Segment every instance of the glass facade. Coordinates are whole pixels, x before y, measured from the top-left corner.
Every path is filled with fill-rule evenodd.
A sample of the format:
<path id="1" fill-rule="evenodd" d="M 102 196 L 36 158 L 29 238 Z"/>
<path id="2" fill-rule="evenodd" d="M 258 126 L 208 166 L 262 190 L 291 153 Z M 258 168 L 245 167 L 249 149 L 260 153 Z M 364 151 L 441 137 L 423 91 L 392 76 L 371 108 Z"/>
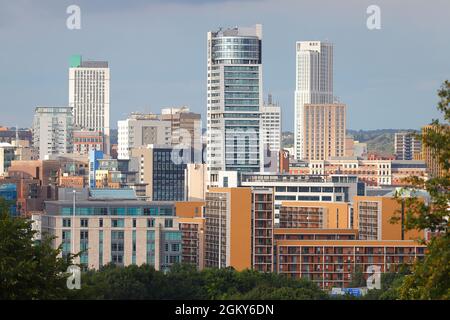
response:
<path id="1" fill-rule="evenodd" d="M 2 184 L 4 185 L 0 185 L 0 198 L 2 198 L 8 202 L 9 202 L 9 211 L 12 216 L 16 216 L 18 214 L 17 209 L 16 200 L 17 202 L 17 188 L 15 184 Z"/>
<path id="2" fill-rule="evenodd" d="M 75 211 L 75 216 L 96 216 L 100 215 L 105 216 L 171 216 L 175 215 L 173 206 L 128 206 L 130 207 L 124 206 L 114 205 L 105 203 L 105 207 L 94 207 L 90 204 L 81 203 L 77 203 Z M 73 205 L 63 205 L 60 209 L 56 208 L 53 210 L 59 211 L 59 213 L 64 216 L 73 216 Z M 70 227 L 70 219 L 63 219 L 68 221 Z"/>
<path id="3" fill-rule="evenodd" d="M 184 201 L 184 185 L 185 171 L 187 164 L 183 162 L 179 163 L 173 160 L 172 152 L 175 152 L 171 147 L 166 149 L 154 149 L 153 154 L 153 201 Z M 184 152 L 184 150 L 180 150 L 180 152 Z"/>
<path id="4" fill-rule="evenodd" d="M 209 33 L 208 44 L 208 137 L 207 160 L 210 173 L 210 181 L 214 184 L 218 179 L 218 172 L 223 170 L 247 172 L 259 172 L 262 166 L 261 121 L 260 113 L 262 105 L 262 53 L 261 26 L 257 25 L 253 28 L 244 28 L 238 27 Z"/>

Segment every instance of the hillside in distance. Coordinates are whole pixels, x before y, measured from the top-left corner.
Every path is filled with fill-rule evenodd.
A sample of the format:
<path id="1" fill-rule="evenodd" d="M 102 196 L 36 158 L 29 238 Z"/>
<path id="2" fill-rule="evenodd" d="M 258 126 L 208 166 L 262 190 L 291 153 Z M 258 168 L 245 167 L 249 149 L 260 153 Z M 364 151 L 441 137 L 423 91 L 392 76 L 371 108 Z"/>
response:
<path id="1" fill-rule="evenodd" d="M 377 153 L 383 155 L 390 155 L 394 153 L 394 136 L 396 132 L 413 131 L 417 131 L 413 129 L 387 129 L 365 130 L 353 130 L 349 129 L 347 132 L 347 137 L 351 137 L 355 140 L 363 143 L 367 143 L 368 152 L 372 152 Z M 292 132 L 282 132 L 282 147 L 285 148 L 293 147 L 294 141 L 294 136 Z"/>

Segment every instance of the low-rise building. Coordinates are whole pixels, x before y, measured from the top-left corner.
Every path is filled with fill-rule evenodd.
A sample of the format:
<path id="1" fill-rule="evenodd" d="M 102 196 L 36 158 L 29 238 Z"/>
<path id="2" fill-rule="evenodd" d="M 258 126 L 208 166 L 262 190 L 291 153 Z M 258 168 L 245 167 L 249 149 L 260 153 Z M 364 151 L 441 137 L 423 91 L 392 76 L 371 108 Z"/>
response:
<path id="1" fill-rule="evenodd" d="M 153 265 L 158 270 L 167 270 L 172 264 L 182 262 L 182 233 L 179 228 L 179 222 L 175 212 L 175 204 L 171 202 L 148 202 L 136 200 L 135 194 L 130 189 L 116 190 L 104 190 L 91 191 L 89 199 L 80 194 L 75 201 L 75 214 L 73 200 L 70 196 L 61 200 L 46 202 L 45 210 L 41 217 L 42 235 L 47 234 L 56 237 L 53 243 L 55 248 L 62 244 L 62 255 L 81 252 L 80 256 L 74 260 L 88 268 L 97 269 L 101 266 L 111 263 L 121 266 L 126 266 L 132 264 L 140 265 L 145 263 Z"/>
<path id="2" fill-rule="evenodd" d="M 373 265 L 381 272 L 395 272 L 403 264 L 412 264 L 418 259 L 423 259 L 426 246 L 421 245 L 414 241 L 388 240 L 379 241 L 359 240 L 276 240 L 277 254 L 276 259 L 276 272 L 294 278 L 305 278 L 317 283 L 322 289 L 330 289 L 334 287 L 348 287 L 355 272 L 361 271 L 366 279 L 373 274 Z"/>

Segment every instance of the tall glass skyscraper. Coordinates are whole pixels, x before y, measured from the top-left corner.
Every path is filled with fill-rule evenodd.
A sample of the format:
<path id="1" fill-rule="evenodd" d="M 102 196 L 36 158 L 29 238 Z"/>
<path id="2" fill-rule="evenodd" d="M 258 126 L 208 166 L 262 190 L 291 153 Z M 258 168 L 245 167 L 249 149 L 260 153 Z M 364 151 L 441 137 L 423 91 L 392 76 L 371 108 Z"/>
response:
<path id="1" fill-rule="evenodd" d="M 218 172 L 224 170 L 234 171 L 257 172 L 261 171 L 263 167 L 260 110 L 263 104 L 262 87 L 262 26 L 258 24 L 250 28 L 235 27 L 224 30 L 220 29 L 215 32 L 208 32 L 207 111 L 207 160 L 210 186 L 217 186 Z"/>

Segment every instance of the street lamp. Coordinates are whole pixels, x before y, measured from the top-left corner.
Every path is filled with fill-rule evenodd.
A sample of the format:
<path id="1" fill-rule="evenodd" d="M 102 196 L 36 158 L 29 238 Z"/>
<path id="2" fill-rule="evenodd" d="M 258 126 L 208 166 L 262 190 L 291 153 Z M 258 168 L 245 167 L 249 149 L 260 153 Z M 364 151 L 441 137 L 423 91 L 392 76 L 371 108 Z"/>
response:
<path id="1" fill-rule="evenodd" d="M 218 266 L 220 270 L 221 267 L 222 261 L 222 201 L 223 197 L 221 196 L 219 196 L 219 262 Z"/>
<path id="2" fill-rule="evenodd" d="M 75 220 L 76 202 L 76 191 L 77 190 L 73 189 L 73 206 L 72 219 L 71 223 L 72 229 L 71 241 L 72 245 L 72 255 L 75 255 Z"/>

